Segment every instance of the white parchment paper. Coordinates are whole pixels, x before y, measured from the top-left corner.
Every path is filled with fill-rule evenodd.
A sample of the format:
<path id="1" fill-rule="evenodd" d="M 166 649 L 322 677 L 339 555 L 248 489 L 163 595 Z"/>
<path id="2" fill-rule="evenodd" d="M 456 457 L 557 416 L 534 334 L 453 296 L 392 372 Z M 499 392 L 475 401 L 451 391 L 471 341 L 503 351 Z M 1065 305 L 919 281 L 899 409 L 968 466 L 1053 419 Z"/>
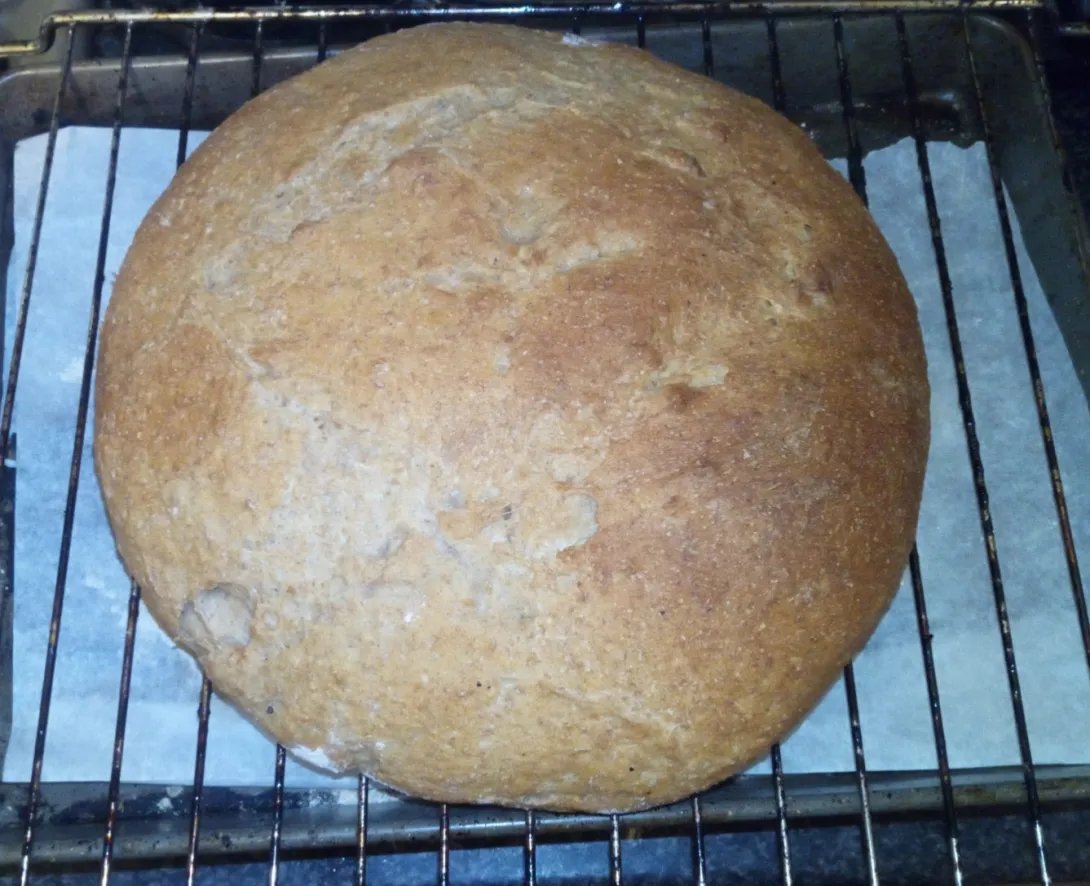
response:
<path id="1" fill-rule="evenodd" d="M 983 148 L 929 147 L 1010 611 L 1033 751 L 1039 763 L 1090 763 L 1090 687 Z M 870 209 L 896 252 L 920 308 L 932 378 L 933 441 L 918 539 L 951 765 L 988 766 L 1018 763 L 1016 736 L 928 225 L 913 144 L 904 141 L 866 158 Z M 108 160 L 109 132 L 77 128 L 59 133 L 16 403 L 18 454 L 16 559 L 14 727 L 3 780 L 25 781 L 30 774 Z M 44 766 L 46 780 L 104 780 L 109 777 L 129 585 L 114 552 L 92 466 L 88 428 Z M 926 769 L 936 763 L 915 612 L 907 579 L 894 606 L 855 666 L 866 752 L 871 769 Z M 142 611 L 138 626 L 122 778 L 134 782 L 190 783 L 194 762 L 200 673 Z M 1090 412 L 1019 235 L 1019 255 L 1077 543 L 1090 563 Z M 173 176 L 177 132 L 126 129 L 122 136 L 107 266 L 107 290 L 140 220 Z M 274 766 L 273 746 L 226 705 L 213 703 L 205 781 L 222 785 L 268 785 Z M 839 684 L 784 746 L 784 768 L 794 772 L 850 770 L 853 766 L 844 690 Z M 15 164 L 16 243 L 9 276 L 6 355 L 10 348 L 44 154 L 45 136 L 19 144 Z M 291 762 L 288 785 L 328 785 L 331 781 Z"/>

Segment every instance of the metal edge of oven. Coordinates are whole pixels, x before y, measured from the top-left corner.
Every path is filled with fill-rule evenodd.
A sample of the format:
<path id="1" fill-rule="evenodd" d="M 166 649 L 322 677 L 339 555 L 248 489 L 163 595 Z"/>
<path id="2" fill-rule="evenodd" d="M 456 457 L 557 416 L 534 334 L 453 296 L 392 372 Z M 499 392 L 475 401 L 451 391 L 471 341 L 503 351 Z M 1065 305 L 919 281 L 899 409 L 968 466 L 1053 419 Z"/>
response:
<path id="1" fill-rule="evenodd" d="M 1062 159 L 1051 139 L 1049 113 L 1032 50 L 1018 29 L 992 16 L 929 13 L 906 16 L 927 137 L 967 144 L 980 139 L 981 127 L 963 43 L 963 26 L 970 29 L 1002 175 L 1023 230 L 1029 254 L 1055 312 L 1085 389 L 1090 391 L 1090 311 L 1085 261 L 1088 239 L 1080 210 L 1066 183 Z M 847 154 L 829 18 L 818 14 L 780 19 L 778 28 L 788 115 L 805 126 L 827 157 Z M 867 152 L 912 134 L 900 70 L 892 15 L 846 16 L 844 24 L 862 148 Z M 34 859 L 46 862 L 92 860 L 101 853 L 106 785 L 44 784 Z M 173 857 L 184 853 L 188 830 L 186 817 L 160 809 L 188 809 L 191 788 L 125 785 L 117 850 L 121 858 Z M 53 64 L 24 66 L 0 79 L 0 187 L 10 194 L 14 143 L 48 129 L 60 69 Z M 228 855 L 266 848 L 272 789 L 205 789 L 201 853 Z M 355 791 L 289 788 L 285 794 L 284 848 L 350 846 L 356 838 Z M 768 101 L 772 98 L 764 20 L 738 19 L 713 23 L 710 31 L 718 79 Z M 178 127 L 186 58 L 172 57 L 135 58 L 131 63 L 125 126 Z M 191 127 L 209 130 L 248 99 L 253 58 L 248 54 L 202 56 L 193 91 Z M 77 61 L 60 115 L 61 125 L 106 125 L 112 116 L 119 61 Z M 851 774 L 787 775 L 788 811 L 792 819 L 835 818 L 859 814 L 858 784 Z M 769 778 L 745 775 L 705 794 L 704 817 L 711 826 L 775 819 L 775 805 Z M 433 805 L 406 800 L 376 805 L 369 820 L 369 841 L 388 848 L 434 842 L 440 830 Z M 871 772 L 871 810 L 882 815 L 933 811 L 943 806 L 937 774 Z M 958 808 L 1013 808 L 1024 802 L 1020 768 L 954 773 Z M 458 809 L 452 815 L 451 834 L 461 841 L 506 840 L 521 832 L 522 816 L 505 810 Z M 691 70 L 702 70 L 700 25 L 681 23 L 647 25 L 647 47 Z M 0 871 L 19 860 L 17 833 L 25 815 L 27 785 L 0 784 Z M 1042 801 L 1054 804 L 1090 800 L 1090 767 L 1038 767 Z M 689 808 L 683 804 L 624 818 L 628 836 L 685 827 Z M 263 86 L 268 87 L 313 65 L 313 51 L 281 50 L 263 57 Z M 592 833 L 608 828 L 608 819 L 591 816 L 540 817 L 541 835 Z M 0 691 L 10 691 L 10 649 L 10 594 L 0 607 Z M 583 35 L 636 42 L 634 28 L 592 27 L 589 21 Z M 0 491 L 0 517 L 11 513 L 15 483 L 7 477 Z M 0 225 L 7 239 L 1 258 L 6 272 L 12 219 L 9 196 Z M 13 520 L 0 520 L 9 549 L 13 540 Z M 822 39 L 828 41 L 828 53 L 813 51 Z M 14 585 L 8 568 L 0 589 Z M 0 729 L 11 727 L 0 709 Z"/>
<path id="2" fill-rule="evenodd" d="M 104 797 L 103 784 L 44 784 L 34 850 L 35 865 L 95 864 L 102 858 Z M 117 858 L 180 860 L 187 855 L 192 789 L 173 786 L 129 785 L 122 787 L 120 817 L 114 847 Z M 205 788 L 202 797 L 199 854 L 227 859 L 267 852 L 273 819 L 273 789 Z M 286 790 L 280 842 L 283 851 L 347 849 L 357 844 L 357 794 L 355 790 Z M 372 805 L 367 818 L 368 853 L 433 849 L 440 840 L 440 823 L 435 804 L 409 799 Z M 704 826 L 711 832 L 737 825 L 772 826 L 778 813 L 772 783 L 767 776 L 742 776 L 701 795 Z M 787 813 L 792 823 L 856 820 L 862 811 L 854 773 L 789 776 Z M 937 773 L 872 773 L 870 783 L 870 811 L 873 816 L 916 816 L 941 810 L 943 802 Z M 1025 794 L 1018 767 L 953 772 L 954 799 L 960 813 L 1011 813 L 1024 807 Z M 451 810 L 449 837 L 458 846 L 514 845 L 525 832 L 525 815 L 519 810 L 485 807 L 461 807 Z M 1068 808 L 1090 802 L 1090 765 L 1080 766 L 1037 767 L 1041 803 L 1050 808 Z M 0 838 L 0 871 L 12 870 L 19 862 L 27 785 L 0 785 Z M 622 839 L 686 833 L 691 826 L 691 806 L 685 802 L 622 817 Z M 541 841 L 605 837 L 611 826 L 607 816 L 538 814 L 535 833 Z"/>

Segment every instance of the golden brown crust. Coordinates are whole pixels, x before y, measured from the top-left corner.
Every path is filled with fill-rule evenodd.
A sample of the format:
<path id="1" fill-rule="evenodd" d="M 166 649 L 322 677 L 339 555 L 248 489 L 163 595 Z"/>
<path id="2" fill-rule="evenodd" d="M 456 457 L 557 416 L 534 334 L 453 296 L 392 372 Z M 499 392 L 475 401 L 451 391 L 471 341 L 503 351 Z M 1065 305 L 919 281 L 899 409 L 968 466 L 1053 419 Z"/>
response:
<path id="1" fill-rule="evenodd" d="M 579 45 L 509 26 L 427 25 L 374 40 L 256 98 L 204 141 L 142 224 L 118 278 L 103 328 L 96 403 L 95 459 L 118 548 L 158 622 L 198 658 L 219 692 L 300 756 L 339 769 L 364 770 L 386 784 L 426 798 L 601 811 L 636 809 L 673 800 L 718 782 L 761 755 L 808 712 L 870 635 L 895 591 L 915 530 L 928 442 L 928 384 L 915 308 L 891 253 L 859 201 L 798 129 L 756 101 L 624 47 Z"/>

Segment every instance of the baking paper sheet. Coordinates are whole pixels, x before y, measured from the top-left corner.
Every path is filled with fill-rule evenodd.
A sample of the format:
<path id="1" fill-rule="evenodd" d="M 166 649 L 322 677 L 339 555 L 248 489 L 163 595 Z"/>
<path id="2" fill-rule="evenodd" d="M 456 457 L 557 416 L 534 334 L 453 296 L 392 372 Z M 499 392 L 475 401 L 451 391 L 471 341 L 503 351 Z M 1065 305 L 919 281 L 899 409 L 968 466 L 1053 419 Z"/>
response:
<path id="1" fill-rule="evenodd" d="M 929 149 L 1002 565 L 1034 757 L 1038 763 L 1090 763 L 1090 679 L 1080 639 L 984 151 L 935 143 Z M 26 781 L 30 773 L 109 154 L 109 131 L 75 128 L 59 133 L 14 416 L 18 442 L 17 536 L 15 549 L 14 728 L 2 775 L 6 781 Z M 913 144 L 905 141 L 866 158 L 871 210 L 896 252 L 919 306 L 931 365 L 933 440 L 918 540 L 951 765 L 958 767 L 1016 764 L 1019 757 L 991 587 L 972 482 L 934 258 Z M 110 538 L 93 469 L 88 428 L 43 774 L 46 780 L 105 780 L 109 777 L 129 587 Z M 894 606 L 855 666 L 867 761 L 873 769 L 928 769 L 937 764 L 911 589 L 906 580 Z M 190 783 L 194 764 L 200 673 L 142 610 L 138 626 L 122 778 L 130 782 Z M 1090 559 L 1090 412 L 1019 235 L 1019 255 L 1077 546 Z M 177 133 L 126 129 L 122 137 L 108 255 L 106 293 L 138 223 L 173 175 Z M 211 714 L 205 782 L 220 785 L 268 785 L 274 768 L 274 747 L 231 709 L 216 701 Z M 853 767 L 844 688 L 839 684 L 782 749 L 789 772 L 845 771 Z M 45 149 L 44 135 L 19 144 L 15 160 L 15 243 L 8 283 L 6 355 L 10 348 Z M 332 781 L 290 761 L 288 785 L 324 786 Z"/>

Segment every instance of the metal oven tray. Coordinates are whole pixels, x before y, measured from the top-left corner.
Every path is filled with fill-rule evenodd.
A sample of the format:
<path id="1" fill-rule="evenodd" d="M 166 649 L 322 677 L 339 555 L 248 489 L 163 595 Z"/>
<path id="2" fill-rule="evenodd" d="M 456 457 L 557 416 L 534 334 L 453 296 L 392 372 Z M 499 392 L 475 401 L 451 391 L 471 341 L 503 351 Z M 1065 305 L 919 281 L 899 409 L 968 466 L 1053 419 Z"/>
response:
<path id="1" fill-rule="evenodd" d="M 682 4 L 453 10 L 354 9 L 233 13 L 229 20 L 248 27 L 254 43 L 244 52 L 197 54 L 193 28 L 217 16 L 207 10 L 169 15 L 153 12 L 54 15 L 37 41 L 0 47 L 0 55 L 42 50 L 55 32 L 63 45 L 84 45 L 91 29 L 109 27 L 121 38 L 123 58 L 81 61 L 69 52 L 59 63 L 18 65 L 0 80 L 0 192 L 8 195 L 0 219 L 0 275 L 6 275 L 12 240 L 11 176 L 14 142 L 65 125 L 178 128 L 211 129 L 254 94 L 311 66 L 336 44 L 339 21 L 385 25 L 435 17 L 502 18 L 651 46 L 657 54 L 760 97 L 806 126 L 827 157 L 847 157 L 853 183 L 863 192 L 861 158 L 866 152 L 910 136 L 918 141 L 987 142 L 997 183 L 1002 180 L 1084 388 L 1090 395 L 1090 303 L 1086 260 L 1088 239 L 1053 128 L 1037 45 L 1038 8 L 1021 0 L 990 3 L 987 17 L 957 0 L 930 2 L 927 11 L 898 12 L 880 1 L 841 4 L 836 11 L 787 2 L 758 7 Z M 777 826 L 782 864 L 790 867 L 788 832 L 806 822 L 837 819 L 859 822 L 873 883 L 873 820 L 888 815 L 942 815 L 951 851 L 956 848 L 957 818 L 963 808 L 1018 810 L 1039 831 L 1041 807 L 1090 800 L 1090 766 L 1033 766 L 1024 747 L 1025 765 L 1008 769 L 950 771 L 937 729 L 939 772 L 868 772 L 856 712 L 852 713 L 857 755 L 856 773 L 821 776 L 783 774 L 774 755 L 774 776 L 741 776 L 691 802 L 626 817 L 527 815 L 507 810 L 448 808 L 410 800 L 367 805 L 365 782 L 355 791 L 285 789 L 282 752 L 274 784 L 244 789 L 205 787 L 200 772 L 203 750 L 199 745 L 195 785 L 149 786 L 120 784 L 120 744 L 110 784 L 40 783 L 40 749 L 30 784 L 0 783 L 0 870 L 41 863 L 100 862 L 107 871 L 112 859 L 186 859 L 233 856 L 272 850 L 273 870 L 283 850 L 332 848 L 357 852 L 362 863 L 371 852 L 437 846 L 440 880 L 445 882 L 450 845 L 524 845 L 530 883 L 535 840 L 608 838 L 613 882 L 620 882 L 622 839 L 689 833 L 693 840 L 695 877 L 703 871 L 703 835 L 738 824 Z M 11 566 L 16 478 L 10 385 L 0 428 L 0 634 L 0 754 L 11 731 L 11 595 L 23 593 Z M 172 28 L 192 46 L 188 55 L 131 56 L 133 40 L 150 27 Z M 304 48 L 266 48 L 264 42 L 284 17 L 312 22 L 315 44 Z M 929 688 L 935 689 L 916 559 L 913 573 Z M 978 466 L 966 378 L 960 371 L 970 456 Z M 138 590 L 133 590 L 125 659 L 129 668 Z M 989 538 L 986 488 L 978 488 L 982 532 Z M 1003 593 L 996 559 L 993 583 L 1001 625 Z M 123 738 L 127 688 L 123 673 L 118 725 Z M 207 723 L 208 685 L 193 710 Z M 1068 552 L 1077 597 L 1082 597 L 1073 549 Z M 63 568 L 53 617 L 59 627 Z M 1047 413 L 1041 409 L 1041 428 L 1047 439 Z M 1083 641 L 1090 641 L 1082 603 Z M 854 692 L 850 668 L 847 682 L 851 707 Z M 824 42 L 836 52 L 811 51 Z M 997 187 L 1001 216 L 1007 205 Z"/>

